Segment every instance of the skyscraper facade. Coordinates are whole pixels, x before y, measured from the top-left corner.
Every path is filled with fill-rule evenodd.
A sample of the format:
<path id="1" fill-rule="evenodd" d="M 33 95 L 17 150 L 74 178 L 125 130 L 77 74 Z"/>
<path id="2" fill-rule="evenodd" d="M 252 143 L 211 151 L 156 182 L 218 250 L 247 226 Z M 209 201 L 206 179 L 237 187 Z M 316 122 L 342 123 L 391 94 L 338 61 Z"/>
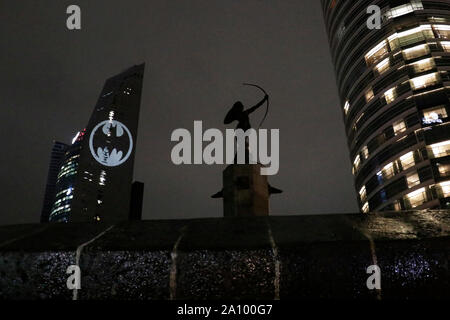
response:
<path id="1" fill-rule="evenodd" d="M 450 0 L 381 0 L 375 1 L 321 0 L 336 76 L 352 165 L 358 203 L 362 212 L 419 209 L 450 208 L 450 55 Z M 379 25 L 374 28 L 378 12 L 382 18 Z"/>
<path id="2" fill-rule="evenodd" d="M 67 146 L 57 174 L 54 195 L 54 199 L 48 220 L 52 222 L 97 221 L 120 221 L 129 219 L 135 152 L 137 137 L 142 85 L 145 64 L 130 68 L 122 73 L 107 80 L 96 105 L 87 127 L 76 135 L 71 145 Z"/>

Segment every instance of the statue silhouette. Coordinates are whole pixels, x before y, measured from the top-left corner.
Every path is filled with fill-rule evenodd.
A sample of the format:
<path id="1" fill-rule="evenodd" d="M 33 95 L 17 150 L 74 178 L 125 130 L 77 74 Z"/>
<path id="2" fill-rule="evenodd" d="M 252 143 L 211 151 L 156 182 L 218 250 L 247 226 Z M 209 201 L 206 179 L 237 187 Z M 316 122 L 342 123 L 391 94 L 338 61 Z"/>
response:
<path id="1" fill-rule="evenodd" d="M 258 103 L 254 106 L 246 110 L 242 102 L 238 100 L 233 106 L 226 116 L 224 120 L 224 124 L 230 124 L 235 121 L 239 121 L 238 122 L 236 129 L 242 129 L 244 132 L 252 128 L 249 115 L 255 111 L 263 105 L 270 98 L 266 93 L 264 98 Z M 249 150 L 248 137 L 246 137 L 245 144 L 245 163 L 248 164 L 249 162 L 250 154 Z M 282 193 L 282 190 L 273 187 L 268 184 L 270 194 Z M 223 198 L 223 189 L 210 197 L 214 198 Z M 237 164 L 237 153 L 234 159 L 234 163 Z"/>
<path id="2" fill-rule="evenodd" d="M 227 114 L 224 120 L 224 124 L 229 124 L 235 121 L 239 121 L 236 129 L 242 129 L 244 132 L 251 128 L 250 120 L 249 115 L 255 111 L 264 104 L 268 100 L 269 96 L 266 94 L 264 98 L 260 102 L 254 106 L 244 111 L 244 106 L 241 101 L 237 101 L 232 108 Z"/>
<path id="3" fill-rule="evenodd" d="M 238 122 L 236 129 L 241 129 L 245 132 L 252 128 L 249 115 L 255 111 L 265 103 L 270 97 L 265 93 L 265 97 L 258 103 L 254 106 L 246 110 L 244 106 L 241 101 L 237 101 L 233 106 L 226 116 L 224 120 L 224 124 L 230 124 L 235 121 L 239 121 Z M 250 163 L 250 154 L 248 140 L 248 136 L 245 139 L 245 146 L 241 146 L 237 145 L 238 149 L 244 147 L 245 149 L 245 164 Z M 237 163 L 237 153 L 234 159 L 234 163 Z"/>

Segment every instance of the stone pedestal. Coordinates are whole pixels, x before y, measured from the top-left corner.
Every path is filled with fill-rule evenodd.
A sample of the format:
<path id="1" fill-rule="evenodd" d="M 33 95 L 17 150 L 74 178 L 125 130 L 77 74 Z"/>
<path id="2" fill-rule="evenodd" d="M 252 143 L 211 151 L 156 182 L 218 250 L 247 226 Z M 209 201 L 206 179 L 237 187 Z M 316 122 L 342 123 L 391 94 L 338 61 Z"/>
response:
<path id="1" fill-rule="evenodd" d="M 261 164 L 234 164 L 228 166 L 223 172 L 223 190 L 224 212 L 225 217 L 265 216 L 269 216 L 269 189 L 267 177 L 260 174 Z"/>

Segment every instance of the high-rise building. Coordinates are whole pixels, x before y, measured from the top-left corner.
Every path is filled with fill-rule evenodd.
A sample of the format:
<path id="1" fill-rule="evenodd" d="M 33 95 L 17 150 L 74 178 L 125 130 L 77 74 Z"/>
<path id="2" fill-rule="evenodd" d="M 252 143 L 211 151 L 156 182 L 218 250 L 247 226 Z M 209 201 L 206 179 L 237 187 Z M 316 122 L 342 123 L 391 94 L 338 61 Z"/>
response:
<path id="1" fill-rule="evenodd" d="M 115 221 L 128 220 L 130 215 L 134 161 L 137 136 L 142 86 L 145 64 L 130 68 L 122 73 L 107 80 L 86 128 L 77 134 L 73 140 L 72 145 L 66 147 L 56 177 L 52 176 L 55 181 L 54 196 L 48 220 L 52 222 L 97 221 Z"/>
<path id="2" fill-rule="evenodd" d="M 57 177 L 60 171 L 62 164 L 68 145 L 60 142 L 54 141 L 51 153 L 49 168 L 46 187 L 45 191 L 43 207 L 41 213 L 41 222 L 48 222 L 49 218 L 55 199 L 56 191 Z"/>
<path id="3" fill-rule="evenodd" d="M 414 209 L 450 208 L 450 55 L 450 0 L 380 0 L 376 1 L 362 0 L 321 0 L 335 70 L 353 171 L 357 197 L 362 212 Z M 377 19 L 381 24 L 376 25 Z"/>

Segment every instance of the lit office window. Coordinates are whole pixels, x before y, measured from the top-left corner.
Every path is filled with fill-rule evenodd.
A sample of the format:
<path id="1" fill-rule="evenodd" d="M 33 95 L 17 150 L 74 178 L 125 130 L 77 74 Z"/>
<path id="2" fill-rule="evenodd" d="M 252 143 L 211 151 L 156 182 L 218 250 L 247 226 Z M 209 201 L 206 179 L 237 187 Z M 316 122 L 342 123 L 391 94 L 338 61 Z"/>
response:
<path id="1" fill-rule="evenodd" d="M 106 180 L 106 171 L 102 170 L 100 174 L 99 183 L 99 185 L 104 186 L 105 186 Z"/>
<path id="2" fill-rule="evenodd" d="M 369 211 L 369 203 L 367 202 L 363 205 L 362 209 L 363 213 L 368 213 Z"/>
<path id="3" fill-rule="evenodd" d="M 427 198 L 425 190 L 425 188 L 422 188 L 410 193 L 406 196 L 406 200 L 408 200 L 412 209 L 419 206 L 426 202 L 427 202 Z"/>
<path id="4" fill-rule="evenodd" d="M 450 155 L 450 140 L 449 140 L 442 142 L 438 143 L 428 146 L 428 150 L 431 152 L 430 156 L 437 158 L 444 157 Z"/>
<path id="5" fill-rule="evenodd" d="M 367 201 L 366 200 L 367 196 L 366 191 L 366 189 L 364 185 L 360 190 L 359 192 L 360 196 L 360 198 L 361 202 Z"/>
<path id="6" fill-rule="evenodd" d="M 413 90 L 419 90 L 430 86 L 435 85 L 439 82 L 440 78 L 438 73 L 433 73 L 429 74 L 414 78 L 410 80 L 410 83 Z"/>
<path id="7" fill-rule="evenodd" d="M 57 198 L 64 194 L 68 196 L 72 194 L 74 190 L 74 188 L 70 187 L 61 191 L 56 194 L 55 198 Z"/>
<path id="8" fill-rule="evenodd" d="M 436 123 L 443 123 L 442 119 L 447 118 L 447 112 L 445 106 L 438 106 L 436 107 L 430 108 L 423 110 L 423 122 L 427 124 Z"/>
<path id="9" fill-rule="evenodd" d="M 389 69 L 390 65 L 390 59 L 388 58 L 386 58 L 378 64 L 377 64 L 375 68 L 380 75 Z"/>
<path id="10" fill-rule="evenodd" d="M 444 49 L 446 52 L 450 52 L 450 41 L 441 41 L 441 45 Z"/>
<path id="11" fill-rule="evenodd" d="M 401 157 L 400 158 L 399 160 L 402 166 L 403 170 L 406 170 L 414 166 L 415 164 L 414 155 L 415 154 L 411 151 Z"/>
<path id="12" fill-rule="evenodd" d="M 361 163 L 361 160 L 359 155 L 357 155 L 354 161 L 354 164 L 355 170 L 358 170 Z"/>
<path id="13" fill-rule="evenodd" d="M 397 97 L 396 93 L 396 89 L 395 87 L 388 90 L 384 93 L 384 96 L 386 100 L 386 103 L 389 104 L 393 102 L 396 98 Z"/>
<path id="14" fill-rule="evenodd" d="M 395 174 L 393 163 L 392 162 L 383 167 L 383 169 L 378 173 L 379 177 L 381 175 L 384 179 L 388 179 L 394 176 Z"/>
<path id="15" fill-rule="evenodd" d="M 391 9 L 386 12 L 385 17 L 388 19 L 390 19 L 405 15 L 414 11 L 421 10 L 425 9 L 424 8 L 422 2 L 419 0 L 411 0 L 411 2 L 410 3 L 398 6 Z"/>
<path id="16" fill-rule="evenodd" d="M 418 73 L 424 72 L 432 69 L 436 66 L 433 58 L 427 58 L 422 60 L 421 60 L 414 63 L 410 64 L 414 69 L 415 72 Z"/>
<path id="17" fill-rule="evenodd" d="M 440 176 L 444 177 L 450 175 L 450 164 L 437 164 L 438 169 Z"/>
<path id="18" fill-rule="evenodd" d="M 406 131 L 406 125 L 404 121 L 402 120 L 400 120 L 393 123 L 393 128 L 395 135 L 399 135 L 398 134 L 403 132 Z"/>
<path id="19" fill-rule="evenodd" d="M 421 26 L 402 32 L 391 35 L 388 39 L 391 50 L 393 51 L 401 47 L 411 45 L 415 43 L 423 41 L 427 39 L 433 39 L 434 35 L 432 30 L 431 25 L 421 25 Z"/>
<path id="20" fill-rule="evenodd" d="M 346 116 L 347 115 L 350 107 L 350 105 L 349 101 L 346 101 L 344 107 L 344 111 Z"/>
<path id="21" fill-rule="evenodd" d="M 450 39 L 450 25 L 433 25 L 433 29 L 434 29 L 438 36 L 438 38 L 449 39 Z"/>
<path id="22" fill-rule="evenodd" d="M 383 56 L 389 52 L 388 46 L 386 40 L 384 40 L 368 52 L 365 56 L 366 63 L 370 66 L 376 64 Z"/>
<path id="23" fill-rule="evenodd" d="M 374 93 L 372 89 L 373 88 L 369 88 L 366 92 L 365 94 L 365 98 L 367 103 L 371 101 L 374 97 Z"/>
<path id="24" fill-rule="evenodd" d="M 443 182 L 437 185 L 439 188 L 442 194 L 441 196 L 445 198 L 448 197 L 450 197 L 450 181 L 445 181 L 447 182 Z"/>
<path id="25" fill-rule="evenodd" d="M 362 154 L 364 158 L 364 159 L 368 159 L 369 157 L 369 152 L 367 146 L 364 146 L 362 149 Z"/>
<path id="26" fill-rule="evenodd" d="M 417 173 L 416 172 L 411 174 L 410 174 L 406 177 L 407 179 L 408 188 L 411 188 L 419 184 L 420 184 L 420 179 Z"/>
<path id="27" fill-rule="evenodd" d="M 403 50 L 403 56 L 405 60 L 409 60 L 417 58 L 423 56 L 427 55 L 430 53 L 430 49 L 428 45 L 427 44 L 423 44 L 407 49 Z"/>

